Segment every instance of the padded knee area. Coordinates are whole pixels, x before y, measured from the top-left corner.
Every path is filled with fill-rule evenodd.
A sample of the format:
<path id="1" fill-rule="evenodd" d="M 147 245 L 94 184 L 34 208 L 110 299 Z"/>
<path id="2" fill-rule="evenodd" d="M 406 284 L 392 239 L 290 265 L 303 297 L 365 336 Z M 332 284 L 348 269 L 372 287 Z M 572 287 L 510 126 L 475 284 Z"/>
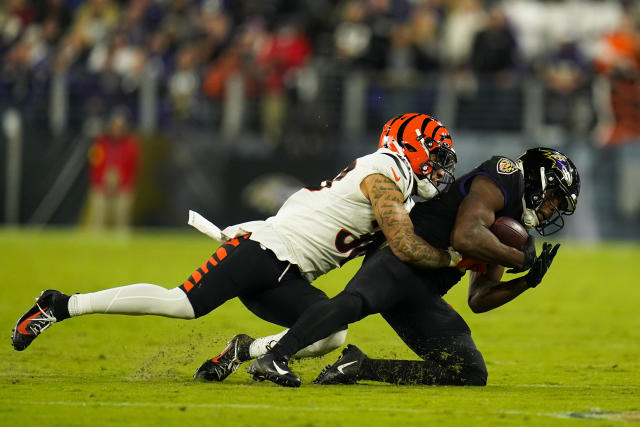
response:
<path id="1" fill-rule="evenodd" d="M 342 346 L 346 340 L 347 330 L 346 328 L 334 333 L 302 349 L 293 356 L 297 358 L 308 357 L 317 357 L 322 356 Z"/>

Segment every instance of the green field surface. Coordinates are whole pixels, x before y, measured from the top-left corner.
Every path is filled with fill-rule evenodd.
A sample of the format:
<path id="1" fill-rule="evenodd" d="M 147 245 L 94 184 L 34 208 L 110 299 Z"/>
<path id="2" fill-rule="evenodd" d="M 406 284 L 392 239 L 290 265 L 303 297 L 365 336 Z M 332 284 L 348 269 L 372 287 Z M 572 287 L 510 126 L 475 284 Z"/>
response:
<path id="1" fill-rule="evenodd" d="M 446 425 L 474 426 L 527 425 L 617 425 L 640 420 L 640 244 L 582 245 L 565 241 L 544 283 L 505 306 L 484 314 L 472 314 L 466 304 L 467 281 L 465 277 L 445 298 L 469 323 L 475 340 L 487 363 L 489 378 L 487 387 L 399 386 L 369 382 L 351 386 L 318 386 L 311 383 L 320 370 L 339 356 L 338 350 L 321 358 L 295 361 L 291 368 L 301 376 L 304 384 L 298 389 L 281 388 L 269 382 L 253 382 L 244 365 L 223 383 L 194 382 L 191 377 L 197 366 L 221 350 L 231 336 L 242 331 L 255 336 L 279 332 L 281 328 L 258 319 L 234 299 L 202 319 L 188 321 L 147 316 L 94 315 L 71 319 L 52 326 L 25 351 L 15 352 L 8 341 L 14 323 L 44 289 L 58 289 L 68 293 L 93 291 L 120 285 L 143 282 L 172 287 L 180 284 L 215 250 L 216 243 L 194 231 L 140 231 L 127 238 L 89 236 L 72 230 L 38 231 L 0 230 L 0 325 L 6 338 L 0 349 L 0 426 L 63 426 L 142 425 L 317 426 L 334 425 L 365 426 Z M 416 358 L 378 315 L 352 325 L 346 343 L 355 343 L 370 356 L 380 358 Z M 315 282 L 331 296 L 340 291 L 359 266 L 357 260 Z"/>

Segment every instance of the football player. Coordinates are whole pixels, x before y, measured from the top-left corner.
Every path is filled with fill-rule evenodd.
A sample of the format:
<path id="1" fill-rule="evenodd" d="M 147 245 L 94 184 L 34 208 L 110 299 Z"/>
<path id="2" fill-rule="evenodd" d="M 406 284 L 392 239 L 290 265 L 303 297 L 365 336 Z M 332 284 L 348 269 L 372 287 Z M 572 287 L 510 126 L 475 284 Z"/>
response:
<path id="1" fill-rule="evenodd" d="M 386 247 L 366 256 L 361 268 L 341 293 L 329 300 L 321 301 L 306 311 L 289 331 L 267 354 L 256 359 L 248 369 L 255 379 L 267 379 L 281 385 L 296 387 L 302 382 L 288 367 L 288 359 L 301 348 L 328 335 L 341 325 L 352 323 L 374 313 L 380 313 L 407 345 L 420 357 L 423 361 L 370 359 L 354 345 L 348 346 L 335 364 L 326 368 L 314 381 L 320 384 L 351 384 L 361 380 L 401 383 L 451 385 L 486 385 L 487 373 L 483 357 L 474 344 L 467 323 L 441 298 L 465 273 L 464 269 L 452 267 L 428 270 L 419 270 L 399 259 Z M 416 232 L 436 248 L 454 247 L 465 256 L 458 266 L 471 268 L 468 303 L 474 312 L 484 312 L 500 306 L 540 283 L 557 253 L 559 245 L 544 244 L 541 252 L 537 257 L 533 237 L 529 236 L 524 252 L 505 245 L 489 230 L 496 217 L 506 216 L 519 220 L 528 228 L 534 227 L 541 235 L 548 235 L 562 228 L 565 216 L 575 211 L 580 188 L 580 178 L 572 161 L 560 152 L 546 148 L 535 148 L 527 151 L 515 161 L 504 157 L 493 157 L 456 181 L 449 191 L 435 199 L 417 204 L 410 214 Z M 513 268 L 509 272 L 518 273 L 529 270 L 524 276 L 501 282 L 505 266 Z"/>
<path id="2" fill-rule="evenodd" d="M 133 284 L 92 293 L 67 295 L 55 290 L 44 291 L 33 306 L 19 318 L 12 333 L 12 345 L 17 350 L 24 350 L 38 336 L 53 324 L 72 317 L 96 313 L 139 315 L 146 314 L 186 319 L 200 318 L 233 297 L 237 297 L 255 314 L 267 321 L 287 327 L 291 326 L 305 309 L 328 298 L 325 293 L 310 284 L 315 278 L 359 255 L 377 241 L 377 234 L 384 235 L 392 252 L 401 260 L 419 268 L 435 268 L 457 265 L 461 256 L 453 250 L 435 248 L 414 233 L 409 213 L 413 205 L 412 194 L 428 200 L 452 183 L 456 157 L 450 133 L 440 122 L 425 114 L 403 114 L 385 124 L 380 140 L 381 147 L 374 153 L 357 159 L 332 180 L 323 182 L 318 188 L 304 188 L 293 194 L 273 217 L 229 227 L 221 232 L 227 239 L 181 286 L 171 289 L 145 283 Z M 236 369 L 241 355 L 234 349 L 216 359 L 201 377 L 221 380 Z M 334 334 L 308 350 L 313 354 L 323 354 L 342 345 L 346 334 L 345 326 L 339 326 Z M 259 340 L 254 346 L 246 346 L 247 353 L 263 354 L 267 348 L 258 348 L 265 343 Z"/>

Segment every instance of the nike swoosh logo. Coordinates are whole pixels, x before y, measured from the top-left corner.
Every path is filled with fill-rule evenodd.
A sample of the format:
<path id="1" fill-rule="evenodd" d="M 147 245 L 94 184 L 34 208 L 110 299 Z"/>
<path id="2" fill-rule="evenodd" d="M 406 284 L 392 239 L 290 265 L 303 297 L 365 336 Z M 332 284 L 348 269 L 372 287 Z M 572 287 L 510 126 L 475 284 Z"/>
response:
<path id="1" fill-rule="evenodd" d="M 32 335 L 32 333 L 26 330 L 26 326 L 29 324 L 32 319 L 40 315 L 42 313 L 39 311 L 37 312 L 31 316 L 25 319 L 19 324 L 17 328 L 18 332 L 19 332 L 24 335 Z M 43 311 L 47 309 L 48 308 L 44 308 Z"/>
<path id="2" fill-rule="evenodd" d="M 394 178 L 396 182 L 400 181 L 400 177 L 398 177 L 393 167 L 391 167 L 391 168 Z"/>
<path id="3" fill-rule="evenodd" d="M 285 375 L 289 372 L 285 370 L 284 370 L 277 365 L 275 361 L 272 362 L 272 363 L 276 371 L 281 375 Z"/>
<path id="4" fill-rule="evenodd" d="M 353 364 L 357 363 L 356 361 L 352 361 L 338 366 L 337 369 L 341 374 L 344 374 L 343 369 Z"/>

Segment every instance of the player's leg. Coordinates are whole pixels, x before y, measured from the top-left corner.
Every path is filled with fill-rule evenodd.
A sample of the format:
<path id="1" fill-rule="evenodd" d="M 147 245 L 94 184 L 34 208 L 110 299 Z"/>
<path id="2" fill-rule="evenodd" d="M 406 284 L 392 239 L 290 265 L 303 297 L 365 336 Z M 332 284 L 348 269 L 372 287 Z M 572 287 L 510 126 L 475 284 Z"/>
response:
<path id="1" fill-rule="evenodd" d="M 406 279 L 411 272 L 410 267 L 400 261 L 387 248 L 377 252 L 368 259 L 347 285 L 343 291 L 331 299 L 320 301 L 304 311 L 286 335 L 270 351 L 281 357 L 289 358 L 299 350 L 316 341 L 323 338 L 341 326 L 355 322 L 371 314 L 382 312 L 392 308 L 404 298 Z"/>
<path id="2" fill-rule="evenodd" d="M 485 385 L 487 378 L 486 366 L 481 354 L 477 349 L 471 337 L 468 327 L 462 318 L 443 299 L 438 299 L 435 304 L 429 304 L 420 310 L 411 310 L 406 306 L 381 314 L 404 341 L 423 361 L 405 360 L 371 359 L 355 346 L 348 346 L 335 364 L 325 369 L 314 382 L 321 384 L 351 384 L 361 380 L 369 380 L 400 384 L 457 385 Z"/>
<path id="3" fill-rule="evenodd" d="M 482 355 L 475 345 L 468 327 L 458 313 L 441 298 L 437 307 L 429 307 L 423 312 L 405 312 L 398 310 L 382 315 L 403 340 L 424 361 L 402 360 L 375 360 L 371 359 L 363 364 L 363 379 L 367 379 L 402 384 L 461 385 L 485 386 L 487 379 L 487 371 Z"/>
<path id="4" fill-rule="evenodd" d="M 209 258 L 180 287 L 169 289 L 150 284 L 135 284 L 87 294 L 77 294 L 69 296 L 53 290 L 44 292 L 33 306 L 18 321 L 11 337 L 15 350 L 23 350 L 42 332 L 54 323 L 70 317 L 96 313 L 111 314 L 143 315 L 147 314 L 188 319 L 196 318 L 206 314 L 226 301 L 241 294 L 248 294 L 275 286 L 287 263 L 278 260 L 272 252 L 261 248 L 259 244 L 244 237 L 227 241 Z M 246 265 L 252 265 L 252 269 L 247 269 Z"/>
<path id="5" fill-rule="evenodd" d="M 91 293 L 68 295 L 56 290 L 46 290 L 36 300 L 36 304 L 19 318 L 12 332 L 12 343 L 14 348 L 20 351 L 25 349 L 39 335 L 55 323 L 62 321 L 68 318 L 94 313 L 140 315 L 156 315 L 175 318 L 194 319 L 194 311 L 184 292 L 178 288 L 168 289 L 156 285 L 144 283 L 139 283 Z"/>
<path id="6" fill-rule="evenodd" d="M 304 310 L 318 302 L 329 299 L 324 292 L 316 288 L 303 279 L 295 266 L 291 267 L 282 277 L 280 285 L 256 294 L 239 297 L 246 307 L 259 317 L 270 322 L 283 326 L 291 326 Z M 216 356 L 204 362 L 195 373 L 193 377 L 213 381 L 223 381 L 227 376 L 236 371 L 241 364 L 264 354 L 284 336 L 288 330 L 279 333 L 255 339 L 245 334 L 239 334 L 231 338 L 224 350 Z M 346 338 L 346 327 L 341 327 L 339 331 L 332 333 L 328 336 L 313 343 L 297 352 L 293 357 L 315 357 L 323 355 L 341 346 Z"/>
<path id="7" fill-rule="evenodd" d="M 375 253 L 370 260 L 364 264 L 348 284 L 345 290 L 332 299 L 318 302 L 305 311 L 291 328 L 269 352 L 252 363 L 248 371 L 259 378 L 265 378 L 284 386 L 299 386 L 300 380 L 288 370 L 288 360 L 301 349 L 329 335 L 342 325 L 347 325 L 363 318 L 370 314 L 377 313 L 391 308 L 403 298 L 404 278 L 411 273 L 409 267 L 401 262 L 386 248 Z M 277 364 L 278 368 L 274 372 L 273 365 Z M 278 375 L 279 371 L 288 373 Z"/>
<path id="8" fill-rule="evenodd" d="M 328 297 L 323 291 L 313 286 L 300 276 L 297 270 L 292 268 L 285 276 L 279 286 L 254 295 L 239 297 L 245 306 L 257 316 L 272 323 L 287 327 L 292 326 L 303 313 L 309 308 L 320 302 L 328 301 Z M 346 338 L 346 324 L 341 324 L 333 332 L 301 349 L 292 356 L 295 357 L 317 357 L 325 354 L 341 346 Z M 277 334 L 259 338 L 252 342 L 249 349 L 249 355 L 251 359 L 258 357 L 264 354 L 278 342 L 288 331 L 288 329 Z"/>

